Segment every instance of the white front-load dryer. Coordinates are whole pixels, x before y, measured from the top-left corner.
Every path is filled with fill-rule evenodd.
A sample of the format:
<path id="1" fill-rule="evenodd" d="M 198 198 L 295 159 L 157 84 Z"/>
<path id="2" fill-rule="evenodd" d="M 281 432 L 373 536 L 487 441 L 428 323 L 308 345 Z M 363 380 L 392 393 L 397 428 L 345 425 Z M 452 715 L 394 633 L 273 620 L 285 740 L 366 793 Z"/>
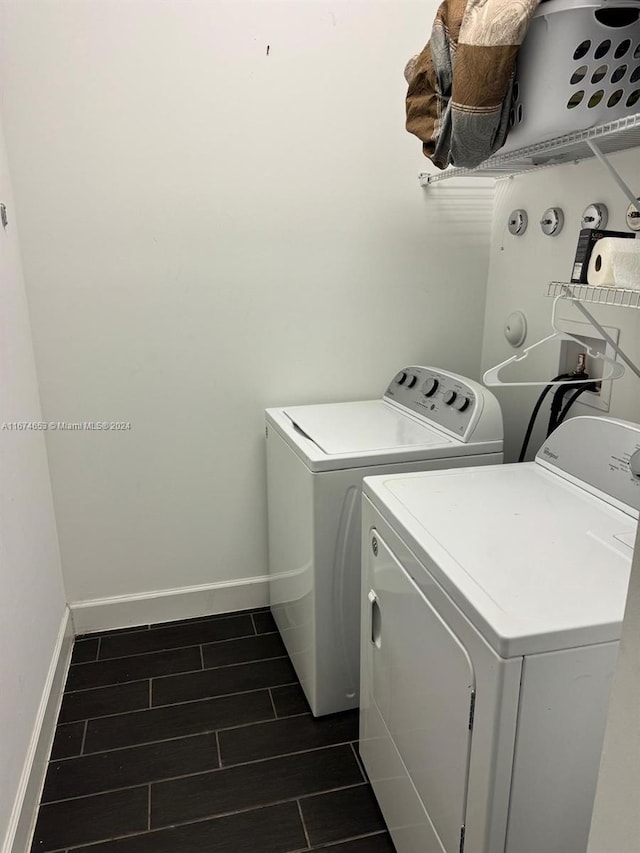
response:
<path id="1" fill-rule="evenodd" d="M 273 408 L 266 410 L 270 606 L 271 610 L 312 711 L 317 717 L 359 706 L 360 569 L 361 491 L 363 477 L 377 474 L 434 470 L 462 466 L 502 463 L 503 433 L 501 410 L 493 394 L 472 380 L 433 367 L 409 366 L 400 371 L 389 384 L 381 400 Z"/>
<path id="2" fill-rule="evenodd" d="M 532 463 L 366 478 L 363 489 L 362 679 L 360 721 L 360 753 L 398 853 L 585 853 L 640 506 L 640 426 L 607 418 L 579 417 L 564 422 L 545 442 Z"/>

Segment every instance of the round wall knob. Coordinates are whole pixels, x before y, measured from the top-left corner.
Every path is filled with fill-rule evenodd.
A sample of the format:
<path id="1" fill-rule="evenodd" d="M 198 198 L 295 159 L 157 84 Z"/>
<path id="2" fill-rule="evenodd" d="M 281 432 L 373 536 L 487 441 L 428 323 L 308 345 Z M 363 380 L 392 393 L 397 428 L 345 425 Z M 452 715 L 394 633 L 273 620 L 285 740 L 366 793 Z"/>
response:
<path id="1" fill-rule="evenodd" d="M 626 222 L 629 229 L 635 231 L 640 231 L 640 199 L 638 199 L 638 204 L 634 205 L 630 204 L 627 209 L 626 214 Z"/>
<path id="2" fill-rule="evenodd" d="M 588 206 L 583 213 L 581 221 L 581 229 L 605 229 L 608 219 L 608 210 L 605 204 L 599 203 L 593 203 Z"/>
<path id="3" fill-rule="evenodd" d="M 553 207 L 546 210 L 543 215 L 540 224 L 543 233 L 548 236 L 557 236 L 562 230 L 564 222 L 564 215 L 562 209 Z"/>
<path id="4" fill-rule="evenodd" d="M 509 214 L 508 225 L 508 229 L 511 234 L 516 236 L 520 236 L 524 234 L 528 225 L 528 217 L 526 211 L 523 209 L 516 209 Z"/>

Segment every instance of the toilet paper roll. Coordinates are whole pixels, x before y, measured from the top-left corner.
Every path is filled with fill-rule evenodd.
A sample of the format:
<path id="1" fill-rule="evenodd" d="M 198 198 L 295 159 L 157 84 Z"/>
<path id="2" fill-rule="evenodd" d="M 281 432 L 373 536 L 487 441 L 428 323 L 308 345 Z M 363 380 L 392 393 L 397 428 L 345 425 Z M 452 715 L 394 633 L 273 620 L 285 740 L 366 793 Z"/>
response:
<path id="1" fill-rule="evenodd" d="M 620 238 L 601 238 L 594 246 L 589 263 L 587 278 L 588 283 L 593 286 L 612 286 L 640 288 L 640 241 Z"/>

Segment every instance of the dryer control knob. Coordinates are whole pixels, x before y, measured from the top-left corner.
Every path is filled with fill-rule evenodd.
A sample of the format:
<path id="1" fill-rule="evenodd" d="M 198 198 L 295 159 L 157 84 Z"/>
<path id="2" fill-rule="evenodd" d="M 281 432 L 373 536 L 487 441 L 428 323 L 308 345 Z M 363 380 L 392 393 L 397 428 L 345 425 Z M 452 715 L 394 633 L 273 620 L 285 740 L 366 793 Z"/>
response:
<path id="1" fill-rule="evenodd" d="M 445 394 L 443 398 L 445 404 L 451 406 L 456 401 L 457 397 L 457 393 L 452 390 L 448 390 Z"/>
<path id="2" fill-rule="evenodd" d="M 414 375 L 409 375 L 409 376 L 406 383 L 407 387 L 412 388 L 416 385 L 417 379 L 418 378 Z"/>
<path id="3" fill-rule="evenodd" d="M 470 399 L 465 396 L 460 396 L 455 401 L 454 405 L 457 410 L 461 412 L 465 411 L 470 405 Z"/>
<path id="4" fill-rule="evenodd" d="M 395 377 L 395 381 L 400 385 L 404 384 L 407 378 L 407 373 L 403 371 L 402 371 Z"/>
<path id="5" fill-rule="evenodd" d="M 429 397 L 434 395 L 439 385 L 438 379 L 432 377 L 427 379 L 424 385 L 423 390 L 424 396 Z"/>

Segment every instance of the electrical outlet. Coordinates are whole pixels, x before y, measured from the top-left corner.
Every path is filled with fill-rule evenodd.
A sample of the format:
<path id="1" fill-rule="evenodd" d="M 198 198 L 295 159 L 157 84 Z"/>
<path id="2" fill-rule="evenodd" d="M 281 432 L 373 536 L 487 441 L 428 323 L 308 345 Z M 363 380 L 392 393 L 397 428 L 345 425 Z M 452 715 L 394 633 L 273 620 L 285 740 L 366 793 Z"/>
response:
<path id="1" fill-rule="evenodd" d="M 590 324 L 564 319 L 558 322 L 558 327 L 584 342 L 584 347 L 573 341 L 561 341 L 558 374 L 568 373 L 576 369 L 579 354 L 585 353 L 588 347 L 593 350 L 601 352 L 608 357 L 615 358 L 613 347 L 600 337 Z M 598 390 L 594 392 L 585 391 L 578 399 L 577 403 L 605 412 L 609 412 L 612 380 L 599 381 L 607 370 L 607 364 L 600 359 L 587 355 L 586 364 L 586 370 L 590 378 L 598 384 Z M 603 326 L 608 335 L 617 343 L 620 330 L 616 328 Z"/>

